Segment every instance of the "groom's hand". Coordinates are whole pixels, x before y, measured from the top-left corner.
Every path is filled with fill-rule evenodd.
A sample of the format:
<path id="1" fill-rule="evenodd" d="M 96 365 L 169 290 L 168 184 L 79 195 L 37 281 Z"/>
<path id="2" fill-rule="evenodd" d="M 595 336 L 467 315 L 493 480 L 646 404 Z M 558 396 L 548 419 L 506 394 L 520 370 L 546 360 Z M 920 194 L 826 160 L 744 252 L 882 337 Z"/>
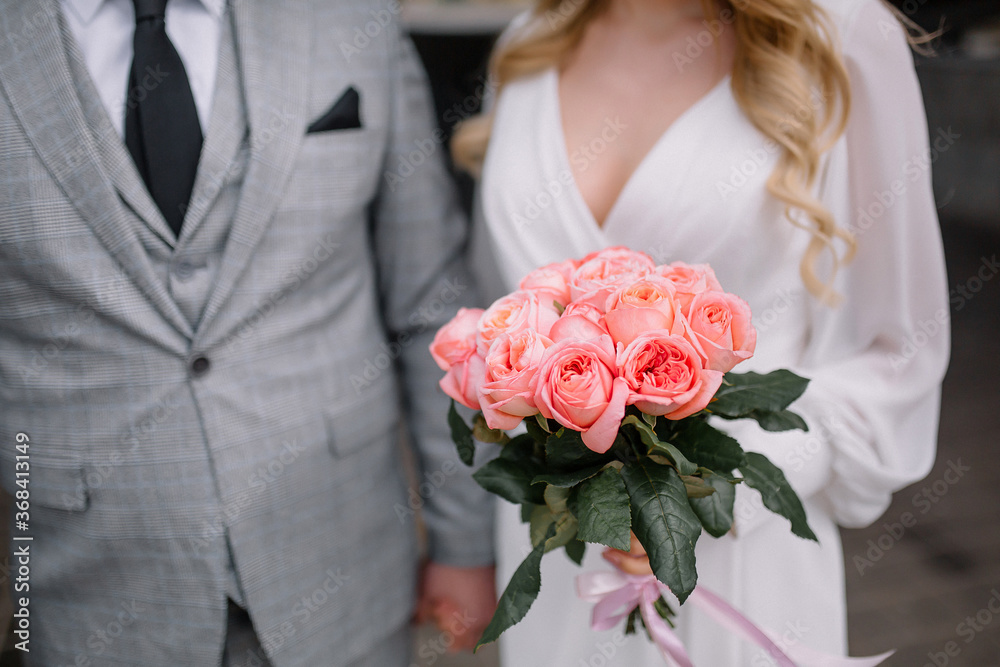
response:
<path id="1" fill-rule="evenodd" d="M 433 621 L 440 631 L 451 635 L 450 651 L 472 650 L 491 619 L 496 607 L 495 570 L 494 566 L 462 568 L 428 562 L 422 571 L 416 618 L 417 622 Z"/>

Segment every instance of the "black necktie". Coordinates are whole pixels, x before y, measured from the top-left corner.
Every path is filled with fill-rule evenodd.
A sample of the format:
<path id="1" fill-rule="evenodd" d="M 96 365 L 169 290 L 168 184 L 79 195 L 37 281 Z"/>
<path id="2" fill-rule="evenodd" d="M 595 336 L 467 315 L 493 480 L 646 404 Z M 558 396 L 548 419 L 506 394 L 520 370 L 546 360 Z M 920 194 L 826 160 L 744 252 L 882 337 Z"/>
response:
<path id="1" fill-rule="evenodd" d="M 168 0 L 133 0 L 136 16 L 136 25 L 133 42 L 134 54 L 129 78 L 126 102 L 125 137 L 127 147 L 154 201 L 175 233 L 179 235 L 184 216 L 194 184 L 203 138 L 195 104 L 183 63 L 167 35 L 165 28 L 165 8 Z"/>

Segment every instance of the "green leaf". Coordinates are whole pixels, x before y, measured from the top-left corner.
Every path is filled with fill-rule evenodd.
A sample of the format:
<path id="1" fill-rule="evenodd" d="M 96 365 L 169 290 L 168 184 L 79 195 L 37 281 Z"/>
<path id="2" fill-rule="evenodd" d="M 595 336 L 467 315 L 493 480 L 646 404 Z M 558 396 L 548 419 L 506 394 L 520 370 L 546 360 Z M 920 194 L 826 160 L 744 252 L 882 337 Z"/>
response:
<path id="1" fill-rule="evenodd" d="M 565 545 L 565 550 L 567 555 L 572 561 L 578 565 L 582 565 L 582 561 L 584 557 L 586 549 L 586 543 L 577 538 L 574 538 Z"/>
<path id="2" fill-rule="evenodd" d="M 507 443 L 510 439 L 504 431 L 499 429 L 491 429 L 486 422 L 485 418 L 482 413 L 478 413 L 474 418 L 473 427 L 473 437 L 477 440 L 484 443 L 496 443 L 503 444 Z"/>
<path id="3" fill-rule="evenodd" d="M 717 391 L 713 400 L 707 408 L 711 413 L 731 418 L 743 417 L 754 411 L 767 412 L 780 412 L 784 410 L 806 390 L 809 380 L 796 375 L 787 369 L 779 369 L 764 375 L 753 372 L 740 374 L 726 373 L 722 386 Z"/>
<path id="4" fill-rule="evenodd" d="M 632 528 L 640 542 L 646 550 L 653 570 L 659 580 L 668 586 L 682 604 L 697 584 L 695 545 L 701 533 L 701 523 L 689 504 L 684 483 L 672 467 L 654 464 L 646 457 L 640 456 L 637 461 L 626 464 L 621 471 L 631 502 Z"/>
<path id="5" fill-rule="evenodd" d="M 786 431 L 796 429 L 804 431 L 809 431 L 808 426 L 804 419 L 799 415 L 789 410 L 774 412 L 766 412 L 754 411 L 747 415 L 750 418 L 755 419 L 764 430 L 775 432 Z"/>
<path id="6" fill-rule="evenodd" d="M 522 504 L 526 503 L 539 504 L 544 502 L 542 495 L 544 489 L 540 486 L 533 487 L 532 483 L 537 473 L 536 469 L 521 462 L 499 457 L 485 464 L 471 476 L 486 490 L 516 504 Z"/>
<path id="7" fill-rule="evenodd" d="M 536 505 L 526 503 L 520 506 L 521 510 L 520 514 L 522 523 L 528 523 L 530 519 Z"/>
<path id="8" fill-rule="evenodd" d="M 746 452 L 745 461 L 739 468 L 747 484 L 761 493 L 765 507 L 789 520 L 794 534 L 800 537 L 818 542 L 818 539 L 808 525 L 805 511 L 799 498 L 787 481 L 782 471 L 765 456 L 754 452 Z"/>
<path id="9" fill-rule="evenodd" d="M 565 472 L 547 472 L 535 477 L 533 481 L 534 484 L 545 483 L 555 487 L 567 488 L 589 479 L 598 473 L 604 468 L 605 464 L 599 463 L 591 466 L 573 471 Z"/>
<path id="10" fill-rule="evenodd" d="M 690 460 L 701 466 L 717 472 L 727 473 L 738 467 L 744 461 L 744 452 L 736 440 L 701 419 L 687 419 L 675 422 L 672 443 Z"/>
<path id="11" fill-rule="evenodd" d="M 715 489 L 707 483 L 701 477 L 689 475 L 682 475 L 681 478 L 684 483 L 689 498 L 703 498 L 711 495 L 715 493 Z"/>
<path id="12" fill-rule="evenodd" d="M 497 639 L 503 632 L 522 620 L 537 597 L 541 585 L 540 563 L 545 550 L 543 544 L 538 544 L 516 570 L 498 602 L 497 609 L 476 645 L 476 649 Z M 554 525 L 549 531 L 554 535 L 555 531 Z"/>
<path id="13" fill-rule="evenodd" d="M 549 420 L 544 417 L 541 413 L 536 413 L 534 416 L 535 423 L 540 427 L 540 429 L 546 433 L 552 433 Z"/>
<path id="14" fill-rule="evenodd" d="M 577 536 L 578 520 L 569 511 L 553 512 L 549 506 L 536 506 L 531 516 L 529 530 L 533 546 L 537 546 L 545 539 L 545 553 L 564 546 Z M 554 527 L 554 534 L 546 539 L 550 527 Z"/>
<path id="15" fill-rule="evenodd" d="M 670 443 L 661 441 L 650 426 L 633 415 L 630 415 L 623 420 L 622 425 L 632 425 L 639 434 L 643 442 L 648 448 L 650 453 L 658 453 L 665 456 L 672 461 L 681 475 L 691 475 L 696 472 L 697 466 L 689 461 L 679 450 Z"/>
<path id="16" fill-rule="evenodd" d="M 690 498 L 689 502 L 694 512 L 707 532 L 714 537 L 721 537 L 729 531 L 733 523 L 733 510 L 735 498 L 735 485 L 720 475 L 710 473 L 704 473 L 704 481 L 716 491 L 712 495 L 701 498 Z"/>
<path id="17" fill-rule="evenodd" d="M 546 538 L 547 533 L 552 529 L 552 535 L 555 535 L 555 517 L 550 508 L 546 505 L 538 505 L 534 507 L 529 520 L 529 534 L 532 546 L 535 547 L 539 546 Z"/>
<path id="18" fill-rule="evenodd" d="M 587 542 L 597 543 L 627 551 L 630 547 L 631 516 L 629 496 L 620 472 L 615 468 L 609 467 L 594 477 L 581 484 L 577 493 L 575 510 L 579 521 L 578 538 Z"/>
<path id="19" fill-rule="evenodd" d="M 535 456 L 535 442 L 528 434 L 521 434 L 513 439 L 501 448 L 499 457 L 522 464 L 526 466 L 533 466 L 541 469 L 543 462 Z"/>
<path id="20" fill-rule="evenodd" d="M 460 460 L 467 466 L 472 466 L 475 452 L 475 445 L 472 436 L 472 432 L 464 420 L 458 413 L 456 409 L 456 402 L 452 399 L 447 418 L 451 431 L 451 437 L 457 448 Z"/>
<path id="21" fill-rule="evenodd" d="M 563 513 L 568 512 L 568 502 L 570 490 L 567 488 L 545 485 L 543 496 L 546 504 L 553 513 L 557 515 Z"/>
<path id="22" fill-rule="evenodd" d="M 613 458 L 605 454 L 599 454 L 587 448 L 583 442 L 579 432 L 568 429 L 561 429 L 559 433 L 550 435 L 545 441 L 545 452 L 547 467 L 547 471 L 569 472 L 609 462 Z"/>

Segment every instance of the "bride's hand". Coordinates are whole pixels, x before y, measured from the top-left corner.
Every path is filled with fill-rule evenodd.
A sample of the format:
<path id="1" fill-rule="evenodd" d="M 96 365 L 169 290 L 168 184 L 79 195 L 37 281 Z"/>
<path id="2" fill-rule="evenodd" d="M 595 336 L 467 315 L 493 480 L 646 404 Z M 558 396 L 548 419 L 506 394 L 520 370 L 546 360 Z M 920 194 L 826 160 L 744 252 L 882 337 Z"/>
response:
<path id="1" fill-rule="evenodd" d="M 608 548 L 603 553 L 603 557 L 623 573 L 634 575 L 649 575 L 653 574 L 646 551 L 632 532 L 630 551 L 624 551 Z"/>
<path id="2" fill-rule="evenodd" d="M 496 608 L 495 571 L 494 566 L 480 567 L 458 567 L 429 562 L 423 566 L 415 618 L 416 623 L 433 622 L 442 633 L 448 633 L 450 642 L 448 652 L 471 651 L 489 622 Z"/>

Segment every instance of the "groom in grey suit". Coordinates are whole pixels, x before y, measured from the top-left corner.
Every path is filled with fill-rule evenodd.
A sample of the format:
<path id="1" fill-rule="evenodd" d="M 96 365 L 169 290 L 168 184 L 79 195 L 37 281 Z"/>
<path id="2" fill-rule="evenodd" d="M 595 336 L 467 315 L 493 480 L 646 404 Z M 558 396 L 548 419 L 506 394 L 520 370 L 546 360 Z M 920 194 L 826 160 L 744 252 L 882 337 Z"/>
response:
<path id="1" fill-rule="evenodd" d="M 166 6 L 126 0 L 0 0 L 0 479 L 5 492 L 25 503 L 11 522 L 13 570 L 27 552 L 27 585 L 14 591 L 17 635 L 29 665 L 408 665 L 408 626 L 417 594 L 417 535 L 412 508 L 423 506 L 430 550 L 422 601 L 463 610 L 449 628 L 475 634 L 492 612 L 489 501 L 457 461 L 445 422 L 447 404 L 426 346 L 459 305 L 475 298 L 462 258 L 466 230 L 441 161 L 423 76 L 396 24 L 399 5 L 381 0 L 174 0 Z M 179 142 L 148 131 L 137 154 L 125 119 L 163 86 L 190 95 L 186 117 L 204 137 L 191 168 L 190 194 L 179 208 L 165 204 L 156 168 L 171 178 L 184 171 L 169 161 L 142 165 L 141 151 L 172 151 Z M 126 76 L 140 26 L 181 56 L 189 83 L 172 88 L 182 73 L 150 66 Z M 421 476 L 409 493 L 397 435 L 410 433 Z M 149 124 L 157 112 L 146 107 L 141 120 Z"/>

